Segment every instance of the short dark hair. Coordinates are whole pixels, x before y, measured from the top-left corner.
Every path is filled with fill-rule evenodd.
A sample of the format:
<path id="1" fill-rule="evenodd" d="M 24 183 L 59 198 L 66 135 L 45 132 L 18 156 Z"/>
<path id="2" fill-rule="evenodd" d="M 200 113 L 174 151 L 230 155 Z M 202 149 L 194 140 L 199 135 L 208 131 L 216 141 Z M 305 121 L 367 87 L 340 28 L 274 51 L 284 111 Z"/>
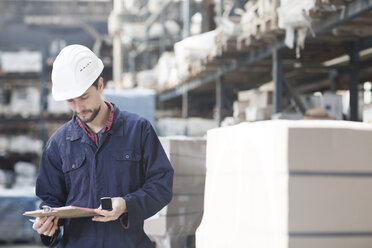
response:
<path id="1" fill-rule="evenodd" d="M 102 72 L 93 83 L 92 86 L 94 86 L 97 90 L 98 88 L 98 83 L 100 78 L 104 76 L 103 75 Z"/>

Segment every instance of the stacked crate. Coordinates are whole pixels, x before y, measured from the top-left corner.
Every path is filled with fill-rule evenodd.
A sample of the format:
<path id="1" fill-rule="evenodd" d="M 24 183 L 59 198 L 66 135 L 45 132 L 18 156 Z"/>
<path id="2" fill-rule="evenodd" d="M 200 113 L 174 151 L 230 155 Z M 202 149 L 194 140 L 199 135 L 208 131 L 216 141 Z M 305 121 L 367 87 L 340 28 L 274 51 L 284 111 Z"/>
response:
<path id="1" fill-rule="evenodd" d="M 338 121 L 262 121 L 264 122 L 245 123 L 230 127 L 215 129 L 208 132 L 207 143 L 207 169 L 203 220 L 196 233 L 196 248 L 250 247 L 261 248 L 328 248 L 353 247 L 364 248 L 371 247 L 372 239 L 372 154 L 370 150 L 372 146 L 372 126 L 362 123 Z"/>
<path id="2" fill-rule="evenodd" d="M 164 248 L 173 247 L 194 247 L 194 245 L 188 243 L 194 240 L 195 232 L 200 223 L 203 214 L 205 175 L 206 140 L 198 138 L 174 137 L 160 138 L 163 147 L 174 169 L 173 198 L 171 202 L 163 209 L 154 216 L 146 220 L 144 227 L 145 231 L 159 246 Z"/>

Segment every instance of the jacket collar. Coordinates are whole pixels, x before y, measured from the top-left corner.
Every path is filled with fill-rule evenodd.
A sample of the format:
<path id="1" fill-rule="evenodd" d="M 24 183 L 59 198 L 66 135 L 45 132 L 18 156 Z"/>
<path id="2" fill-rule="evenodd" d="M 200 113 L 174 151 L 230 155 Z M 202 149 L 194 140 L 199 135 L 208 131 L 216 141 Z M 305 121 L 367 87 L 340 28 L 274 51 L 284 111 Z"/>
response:
<path id="1" fill-rule="evenodd" d="M 67 127 L 66 140 L 74 141 L 83 138 L 83 142 L 84 141 L 86 137 L 89 141 L 89 137 L 84 132 L 77 122 L 76 116 L 73 116 L 71 120 L 67 123 Z M 120 111 L 116 105 L 112 103 L 111 104 L 113 105 L 114 109 L 114 115 L 113 119 L 112 126 L 107 133 L 111 134 L 116 133 L 120 136 L 123 136 L 123 132 L 117 133 L 118 129 L 122 126 L 124 121 L 123 119 L 119 117 L 120 115 Z"/>

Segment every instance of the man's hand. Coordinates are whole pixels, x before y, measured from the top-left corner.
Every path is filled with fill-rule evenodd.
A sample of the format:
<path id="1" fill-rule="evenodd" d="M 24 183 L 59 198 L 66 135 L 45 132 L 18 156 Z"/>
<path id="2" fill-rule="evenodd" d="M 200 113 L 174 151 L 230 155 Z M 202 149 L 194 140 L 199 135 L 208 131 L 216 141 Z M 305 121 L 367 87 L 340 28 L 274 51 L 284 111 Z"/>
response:
<path id="1" fill-rule="evenodd" d="M 58 224 L 57 226 L 58 221 L 58 217 L 53 216 L 50 216 L 46 217 L 37 217 L 33 225 L 33 229 L 39 233 L 47 236 L 53 236 L 56 230 L 58 230 Z"/>
<path id="2" fill-rule="evenodd" d="M 111 198 L 112 202 L 112 211 L 102 210 L 102 206 L 101 206 L 97 209 L 95 209 L 95 212 L 102 216 L 96 216 L 92 218 L 93 221 L 106 222 L 116 220 L 124 213 L 127 212 L 126 204 L 125 200 L 121 197 L 113 197 L 115 198 Z"/>

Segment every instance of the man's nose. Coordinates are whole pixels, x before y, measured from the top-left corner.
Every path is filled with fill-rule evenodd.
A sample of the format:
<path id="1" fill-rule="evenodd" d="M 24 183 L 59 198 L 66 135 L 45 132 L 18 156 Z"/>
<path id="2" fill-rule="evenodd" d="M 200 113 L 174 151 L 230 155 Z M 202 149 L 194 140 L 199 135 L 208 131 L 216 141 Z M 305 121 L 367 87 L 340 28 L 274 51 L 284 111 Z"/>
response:
<path id="1" fill-rule="evenodd" d="M 83 108 L 81 103 L 77 102 L 74 103 L 75 112 L 76 112 L 80 113 Z"/>

